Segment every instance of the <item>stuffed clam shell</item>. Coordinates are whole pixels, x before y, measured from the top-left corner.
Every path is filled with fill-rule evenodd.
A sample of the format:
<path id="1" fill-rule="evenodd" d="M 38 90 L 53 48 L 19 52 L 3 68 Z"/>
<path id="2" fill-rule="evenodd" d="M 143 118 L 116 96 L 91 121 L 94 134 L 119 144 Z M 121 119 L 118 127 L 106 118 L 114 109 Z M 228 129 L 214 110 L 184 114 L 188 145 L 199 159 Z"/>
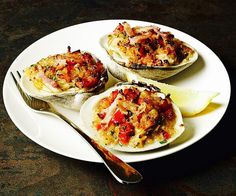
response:
<path id="1" fill-rule="evenodd" d="M 131 27 L 126 21 L 118 25 L 113 32 L 101 38 L 100 43 L 115 63 L 108 64 L 109 71 L 116 77 L 125 81 L 127 72 L 132 72 L 144 77 L 157 80 L 161 80 L 172 76 L 180 72 L 188 67 L 196 61 L 198 57 L 198 54 L 194 48 L 174 37 L 174 35 L 169 32 L 163 32 L 156 26 L 150 26 L 140 27 L 142 26 Z"/>
<path id="2" fill-rule="evenodd" d="M 104 67 L 101 61 L 91 54 L 87 52 L 85 52 L 78 50 L 71 53 L 70 48 L 69 46 L 67 53 L 52 55 L 42 59 L 36 63 L 24 69 L 23 74 L 21 78 L 21 85 L 24 91 L 28 94 L 32 96 L 49 102 L 58 104 L 71 109 L 78 110 L 84 101 L 93 94 L 103 90 L 108 79 L 107 71 Z"/>
<path id="3" fill-rule="evenodd" d="M 172 101 L 169 95 L 166 95 L 160 92 L 159 89 L 153 86 L 148 86 L 143 83 L 121 83 L 111 88 L 100 94 L 89 98 L 83 105 L 80 112 L 80 127 L 91 136 L 95 138 L 102 144 L 112 149 L 130 152 L 136 152 L 149 150 L 161 147 L 168 144 L 173 141 L 183 133 L 184 127 L 182 116 L 177 106 Z"/>

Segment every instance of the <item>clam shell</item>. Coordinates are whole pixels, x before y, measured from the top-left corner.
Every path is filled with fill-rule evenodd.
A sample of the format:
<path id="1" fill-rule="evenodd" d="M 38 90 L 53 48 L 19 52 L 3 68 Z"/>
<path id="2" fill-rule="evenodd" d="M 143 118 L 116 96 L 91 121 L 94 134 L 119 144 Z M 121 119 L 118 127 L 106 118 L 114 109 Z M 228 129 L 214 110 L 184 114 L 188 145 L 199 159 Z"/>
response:
<path id="1" fill-rule="evenodd" d="M 108 69 L 114 77 L 124 81 L 127 81 L 126 76 L 129 72 L 131 72 L 140 76 L 151 79 L 157 80 L 159 81 L 170 77 L 173 76 L 187 68 L 191 65 L 197 60 L 198 56 L 198 54 L 196 50 L 192 47 L 186 43 L 182 43 L 187 46 L 193 50 L 193 52 L 192 56 L 188 59 L 183 60 L 180 64 L 166 67 L 160 66 L 150 67 L 143 65 L 134 65 L 131 67 L 124 66 L 128 63 L 128 59 L 121 56 L 118 51 L 108 45 L 108 35 L 104 35 L 100 40 L 100 45 L 104 48 L 111 59 L 116 62 L 106 64 L 107 65 Z"/>
<path id="2" fill-rule="evenodd" d="M 130 85 L 134 85 L 141 90 L 143 90 L 146 88 L 150 88 L 150 86 L 146 86 L 142 84 L 142 86 L 135 84 L 127 84 L 125 83 L 120 85 L 114 86 L 110 88 L 102 93 L 98 95 L 93 96 L 86 100 L 84 104 L 82 106 L 80 111 L 79 122 L 81 129 L 91 137 L 93 138 L 103 145 L 104 145 L 103 140 L 96 129 L 97 128 L 94 128 L 92 123 L 94 119 L 93 120 L 94 112 L 94 107 L 98 104 L 100 100 L 110 95 L 112 91 L 116 90 L 117 89 L 123 89 L 130 86 Z M 129 146 L 122 146 L 118 144 L 116 145 L 107 145 L 105 146 L 109 148 L 115 150 L 127 152 L 139 152 L 151 150 L 159 148 L 164 146 L 172 142 L 178 138 L 184 131 L 185 128 L 184 128 L 182 116 L 180 111 L 178 107 L 172 102 L 172 104 L 174 111 L 176 115 L 176 122 L 174 126 L 175 132 L 175 133 L 172 137 L 168 139 L 166 143 L 161 143 L 157 141 L 153 141 L 155 142 L 151 144 L 146 144 L 141 148 Z M 163 99 L 166 95 L 158 91 L 157 91 L 159 97 L 160 95 Z M 153 86 L 151 86 L 151 88 L 156 88 Z"/>
<path id="3" fill-rule="evenodd" d="M 108 80 L 108 76 L 106 68 L 104 67 L 105 71 L 102 73 L 98 83 L 94 86 L 88 89 L 81 89 L 77 87 L 71 88 L 67 90 L 63 91 L 61 91 L 47 83 L 43 83 L 43 88 L 39 90 L 40 89 L 36 88 L 32 80 L 23 72 L 20 82 L 20 84 L 24 92 L 33 97 L 55 104 L 62 106 L 66 108 L 79 111 L 81 106 L 89 97 L 102 91 L 105 90 L 105 85 Z M 92 55 L 92 56 L 97 62 L 98 60 L 96 57 Z"/>

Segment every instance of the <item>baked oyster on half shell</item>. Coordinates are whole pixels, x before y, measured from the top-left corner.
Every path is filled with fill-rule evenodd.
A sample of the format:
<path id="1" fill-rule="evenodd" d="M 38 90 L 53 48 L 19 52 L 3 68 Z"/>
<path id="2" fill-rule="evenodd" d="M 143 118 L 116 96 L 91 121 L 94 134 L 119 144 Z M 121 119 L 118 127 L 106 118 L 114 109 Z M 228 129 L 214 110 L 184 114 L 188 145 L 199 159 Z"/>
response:
<path id="1" fill-rule="evenodd" d="M 84 101 L 89 97 L 95 93 L 97 93 L 105 88 L 105 84 L 108 80 L 107 70 L 103 65 L 101 61 L 90 53 L 78 50 L 73 52 L 70 51 L 70 47 L 68 47 L 67 53 L 52 55 L 42 59 L 36 63 L 24 69 L 23 74 L 21 78 L 21 85 L 24 91 L 28 94 L 32 96 L 49 102 L 58 104 L 70 109 L 79 110 Z"/>
<path id="2" fill-rule="evenodd" d="M 151 85 L 147 85 L 143 83 L 121 83 L 111 88 L 100 94 L 91 97 L 82 105 L 79 119 L 82 130 L 92 137 L 97 139 L 102 144 L 112 149 L 130 152 L 137 152 L 155 149 L 166 145 L 173 141 L 181 135 L 185 129 L 184 126 L 182 116 L 179 109 L 172 101 L 169 95 L 166 95 L 160 92 L 158 88 Z"/>
<path id="3" fill-rule="evenodd" d="M 130 72 L 136 73 L 143 77 L 157 80 L 161 80 L 172 76 L 180 72 L 188 67 L 196 61 L 198 57 L 196 50 L 186 43 L 174 37 L 174 35 L 169 32 L 163 32 L 156 26 L 148 26 L 140 27 L 142 26 L 131 27 L 126 21 L 118 25 L 113 32 L 102 37 L 100 41 L 101 46 L 106 50 L 109 55 L 116 63 L 112 63 L 108 64 L 109 71 L 116 77 L 126 82 L 126 74 Z"/>

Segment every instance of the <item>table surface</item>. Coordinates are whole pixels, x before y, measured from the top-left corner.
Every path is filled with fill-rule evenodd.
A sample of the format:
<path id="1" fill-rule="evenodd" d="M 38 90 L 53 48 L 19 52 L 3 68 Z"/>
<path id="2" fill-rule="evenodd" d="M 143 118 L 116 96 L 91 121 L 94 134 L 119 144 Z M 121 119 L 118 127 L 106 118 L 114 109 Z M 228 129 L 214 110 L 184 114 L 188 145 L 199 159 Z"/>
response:
<path id="1" fill-rule="evenodd" d="M 58 0 L 50 1 L 46 0 L 32 1 L 0 0 L 0 73 L 1 88 L 7 71 L 14 59 L 29 45 L 44 36 L 59 29 L 84 22 L 105 19 L 132 19 L 160 23 L 178 29 L 191 35 L 204 43 L 215 52 L 225 65 L 230 77 L 232 88 L 231 101 L 224 117 L 211 133 L 193 145 L 175 154 L 149 161 L 131 164 L 143 174 L 144 180 L 138 184 L 128 185 L 122 185 L 115 181 L 103 164 L 79 161 L 56 154 L 38 145 L 23 135 L 10 119 L 5 109 L 2 96 L 0 102 L 0 194 L 11 195 L 19 194 L 50 195 L 62 195 L 66 194 L 81 195 L 198 195 L 236 195 L 236 164 L 235 143 L 233 135 L 235 131 L 233 127 L 233 109 L 235 109 L 235 85 L 236 64 L 235 45 L 236 30 L 235 26 L 235 1 L 209 0 L 211 1 L 199 0 L 192 1 L 186 0 L 177 1 L 171 0 L 145 0 L 141 1 L 135 0 L 116 0 L 110 1 L 100 0 L 66 1 Z"/>

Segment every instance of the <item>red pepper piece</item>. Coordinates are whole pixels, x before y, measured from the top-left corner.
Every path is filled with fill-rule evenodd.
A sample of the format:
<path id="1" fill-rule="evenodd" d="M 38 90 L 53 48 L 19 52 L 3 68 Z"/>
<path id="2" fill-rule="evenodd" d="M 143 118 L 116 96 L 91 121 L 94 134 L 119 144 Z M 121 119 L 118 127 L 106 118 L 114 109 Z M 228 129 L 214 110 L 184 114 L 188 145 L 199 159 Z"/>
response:
<path id="1" fill-rule="evenodd" d="M 119 124 L 125 121 L 125 115 L 119 110 L 117 110 L 114 114 L 112 121 L 115 123 L 119 123 Z"/>
<path id="2" fill-rule="evenodd" d="M 128 144 L 129 140 L 130 140 L 130 136 L 129 136 L 125 133 L 120 133 L 119 136 L 119 141 L 123 144 Z"/>
<path id="3" fill-rule="evenodd" d="M 139 92 L 132 89 L 125 89 L 123 92 L 126 99 L 126 100 L 131 101 L 135 100 L 137 98 L 139 94 Z"/>
<path id="4" fill-rule="evenodd" d="M 77 64 L 75 61 L 72 61 L 68 60 L 66 61 L 67 65 L 68 66 L 72 67 Z"/>
<path id="5" fill-rule="evenodd" d="M 96 114 L 98 115 L 100 119 L 104 119 L 106 115 L 106 113 L 100 113 Z"/>
<path id="6" fill-rule="evenodd" d="M 111 103 L 115 100 L 119 92 L 117 91 L 119 90 L 116 90 L 112 92 L 111 97 Z"/>
<path id="7" fill-rule="evenodd" d="M 84 87 L 88 89 L 96 85 L 98 81 L 98 79 L 94 77 L 90 76 L 87 77 L 82 79 L 83 88 Z"/>
<path id="8" fill-rule="evenodd" d="M 140 105 L 141 105 L 142 102 L 143 104 L 144 100 L 144 99 L 139 97 L 137 101 L 137 104 Z"/>
<path id="9" fill-rule="evenodd" d="M 119 134 L 119 138 L 120 142 L 124 144 L 128 144 L 129 141 L 131 137 L 134 133 L 134 128 L 132 124 L 128 122 L 124 122 L 124 123 L 120 125 Z"/>
<path id="10" fill-rule="evenodd" d="M 168 140 L 171 136 L 168 132 L 164 132 L 163 135 L 166 140 Z"/>
<path id="11" fill-rule="evenodd" d="M 139 113 L 137 116 L 138 122 L 140 122 L 140 120 L 142 117 L 143 113 Z"/>
<path id="12" fill-rule="evenodd" d="M 119 24 L 114 31 L 114 32 L 117 31 L 123 32 L 124 31 L 124 27 L 120 22 Z"/>
<path id="13" fill-rule="evenodd" d="M 96 128 L 98 131 L 102 129 L 106 126 L 106 123 L 99 123 L 96 127 Z"/>

